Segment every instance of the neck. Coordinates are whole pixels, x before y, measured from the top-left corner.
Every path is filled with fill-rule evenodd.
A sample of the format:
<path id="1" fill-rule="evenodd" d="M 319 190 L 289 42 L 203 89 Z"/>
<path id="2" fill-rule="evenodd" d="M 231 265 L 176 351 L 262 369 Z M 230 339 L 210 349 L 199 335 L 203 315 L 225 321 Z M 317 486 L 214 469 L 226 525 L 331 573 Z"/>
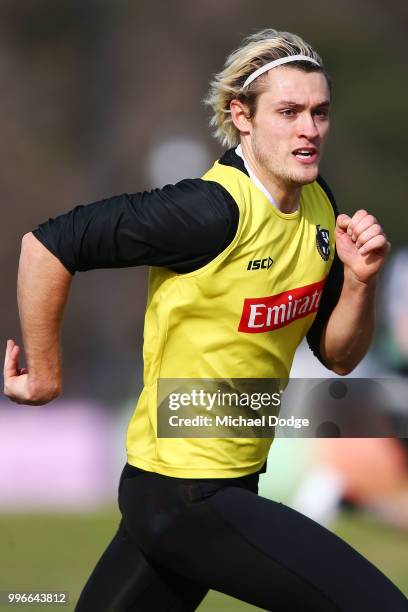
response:
<path id="1" fill-rule="evenodd" d="M 300 185 L 292 185 L 268 171 L 257 161 L 252 151 L 245 141 L 241 141 L 242 154 L 248 167 L 255 176 L 272 196 L 277 208 L 284 213 L 291 213 L 297 211 L 299 207 L 301 189 Z"/>

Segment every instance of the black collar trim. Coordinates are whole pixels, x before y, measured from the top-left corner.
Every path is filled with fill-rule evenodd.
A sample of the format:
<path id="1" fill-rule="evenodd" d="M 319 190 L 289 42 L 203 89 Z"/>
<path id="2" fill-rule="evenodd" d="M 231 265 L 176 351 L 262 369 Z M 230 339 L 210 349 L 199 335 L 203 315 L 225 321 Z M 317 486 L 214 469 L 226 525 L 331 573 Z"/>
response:
<path id="1" fill-rule="evenodd" d="M 220 164 L 232 167 L 237 169 L 243 172 L 246 176 L 250 176 L 249 175 L 245 167 L 244 161 L 241 157 L 236 154 L 235 148 L 231 148 L 225 152 L 219 160 Z"/>

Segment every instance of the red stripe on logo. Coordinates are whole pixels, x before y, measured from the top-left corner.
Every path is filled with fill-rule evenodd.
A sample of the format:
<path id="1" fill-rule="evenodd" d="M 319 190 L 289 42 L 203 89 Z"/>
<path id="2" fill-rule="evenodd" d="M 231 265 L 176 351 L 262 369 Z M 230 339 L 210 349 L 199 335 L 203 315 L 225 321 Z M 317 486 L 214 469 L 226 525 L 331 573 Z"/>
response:
<path id="1" fill-rule="evenodd" d="M 325 282 L 326 278 L 316 283 L 301 287 L 272 296 L 261 298 L 245 298 L 244 305 L 238 331 L 249 333 L 261 333 L 278 329 L 287 325 L 293 321 L 304 317 L 317 311 Z"/>

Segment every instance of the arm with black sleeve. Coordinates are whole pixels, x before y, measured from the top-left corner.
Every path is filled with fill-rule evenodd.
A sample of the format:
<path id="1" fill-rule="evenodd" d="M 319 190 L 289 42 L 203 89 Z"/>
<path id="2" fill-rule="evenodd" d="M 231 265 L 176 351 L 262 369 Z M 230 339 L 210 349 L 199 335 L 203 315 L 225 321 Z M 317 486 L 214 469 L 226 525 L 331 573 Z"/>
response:
<path id="1" fill-rule="evenodd" d="M 228 193 L 217 183 L 195 179 L 167 186 L 160 190 L 130 195 L 126 194 L 77 208 L 43 224 L 39 228 L 23 237 L 18 276 L 18 302 L 27 369 L 18 368 L 20 348 L 12 339 L 7 342 L 4 372 L 4 392 L 13 402 L 38 405 L 49 402 L 61 393 L 60 328 L 65 304 L 67 300 L 72 276 L 76 271 L 141 265 L 166 266 L 178 272 L 188 272 L 199 268 L 213 259 L 230 243 L 236 233 L 239 215 L 237 205 Z"/>
<path id="2" fill-rule="evenodd" d="M 324 309 L 331 310 L 330 315 L 324 323 L 316 316 L 316 326 L 309 331 L 315 353 L 317 349 L 322 363 L 339 375 L 347 375 L 358 365 L 368 351 L 375 330 L 375 302 L 378 274 L 390 249 L 390 245 L 381 226 L 375 218 L 361 208 L 351 217 L 345 214 L 337 215 L 335 231 L 336 250 L 343 266 L 343 282 L 338 285 L 340 291 L 336 301 L 332 303 L 329 296 L 325 297 Z M 333 198 L 325 183 L 320 184 L 336 207 Z M 336 262 L 331 275 L 330 283 L 339 266 Z"/>

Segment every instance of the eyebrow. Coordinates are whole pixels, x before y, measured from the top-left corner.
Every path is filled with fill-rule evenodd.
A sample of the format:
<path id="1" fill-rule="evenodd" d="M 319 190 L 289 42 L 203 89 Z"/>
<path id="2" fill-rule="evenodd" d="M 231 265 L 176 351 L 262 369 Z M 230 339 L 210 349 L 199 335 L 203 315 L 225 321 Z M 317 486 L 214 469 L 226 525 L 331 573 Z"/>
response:
<path id="1" fill-rule="evenodd" d="M 277 106 L 285 106 L 295 108 L 304 108 L 304 105 L 296 102 L 292 101 L 283 100 L 276 103 Z M 326 106 L 330 106 L 330 100 L 324 100 L 324 101 L 317 104 L 313 106 L 314 109 Z"/>

